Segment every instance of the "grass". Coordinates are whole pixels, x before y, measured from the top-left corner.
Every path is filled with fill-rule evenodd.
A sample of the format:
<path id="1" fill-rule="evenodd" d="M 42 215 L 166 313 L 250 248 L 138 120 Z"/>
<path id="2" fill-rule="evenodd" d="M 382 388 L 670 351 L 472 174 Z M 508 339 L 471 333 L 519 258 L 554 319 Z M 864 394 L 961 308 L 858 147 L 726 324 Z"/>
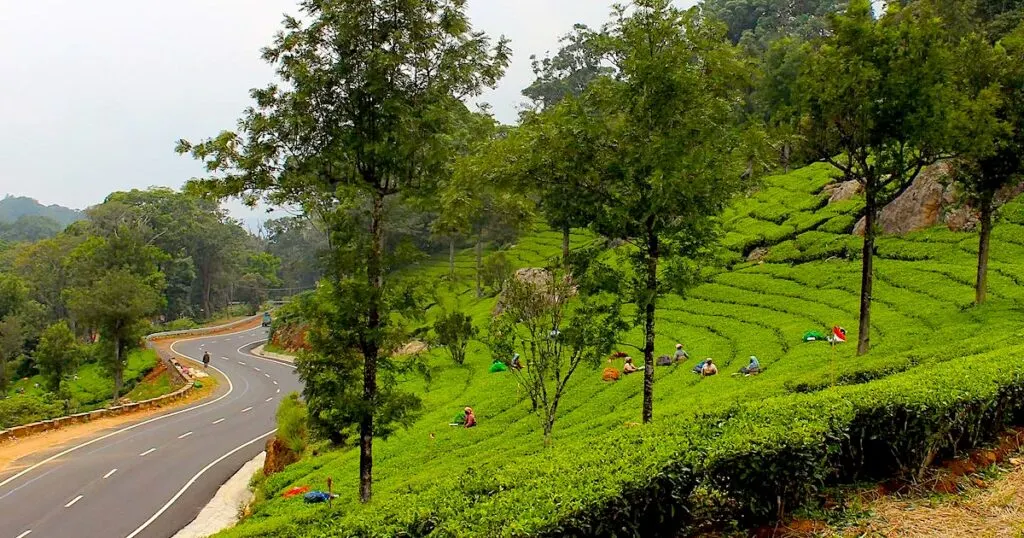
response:
<path id="1" fill-rule="evenodd" d="M 125 396 L 130 400 L 138 402 L 169 394 L 178 388 L 172 384 L 170 372 L 161 367 L 161 371 L 155 375 L 150 375 L 139 383 L 136 387 Z"/>
<path id="2" fill-rule="evenodd" d="M 782 483 L 810 487 L 846 466 L 845 456 L 822 452 L 825 440 L 863 430 L 865 419 L 882 428 L 904 427 L 879 433 L 884 439 L 905 439 L 910 452 L 932 423 L 947 423 L 945 413 L 998 399 L 1024 372 L 1014 358 L 1023 350 L 1024 238 L 1001 230 L 1024 231 L 1024 202 L 1010 204 L 994 234 L 990 303 L 972 308 L 976 235 L 939 229 L 880 239 L 871 354 L 856 358 L 854 343 L 833 349 L 824 343 L 801 343 L 803 331 L 842 325 L 856 342 L 861 238 L 848 235 L 863 204 L 855 200 L 829 205 L 821 190 L 835 175 L 827 166 L 817 165 L 774 178 L 723 214 L 724 242 L 732 266 L 684 298 L 668 295 L 658 302 L 656 354 L 670 354 L 676 342 L 684 342 L 693 360 L 714 356 L 723 375 L 703 380 L 688 372 L 692 364 L 657 369 L 653 425 L 639 427 L 643 378 L 631 375 L 616 383 L 602 383 L 599 369 L 578 371 L 560 408 L 552 448 L 544 448 L 538 420 L 512 376 L 486 373 L 492 358 L 481 343 L 471 343 L 465 365 L 457 366 L 439 350 L 430 351 L 431 382 L 411 376 L 404 382 L 424 399 L 424 413 L 412 427 L 375 444 L 375 501 L 365 506 L 357 502 L 358 453 L 348 448 L 309 457 L 263 482 L 265 499 L 245 522 L 221 536 L 490 536 L 556 535 L 589 516 L 608 522 L 655 491 L 655 484 L 686 482 L 689 468 L 706 478 L 685 503 L 714 504 L 697 493 L 719 490 L 739 504 L 748 500 L 739 494 Z M 483 329 L 496 299 L 474 297 L 472 251 L 457 255 L 455 282 L 447 281 L 447 260 L 431 260 L 402 276 L 421 279 L 436 299 L 423 325 L 431 324 L 442 306 L 467 311 Z M 540 228 L 505 252 L 516 267 L 542 266 L 560 252 L 560 234 Z M 334 510 L 280 498 L 280 493 L 296 484 L 324 488 L 330 476 L 341 498 Z M 467 404 L 475 408 L 480 425 L 472 431 L 447 427 L 448 419 Z M 759 357 L 765 372 L 757 377 L 732 377 L 751 354 Z M 749 509 L 730 506 L 737 513 L 760 513 L 776 496 L 765 493 Z M 741 467 L 749 456 L 755 463 L 748 480 L 722 474 Z M 757 246 L 769 251 L 765 263 L 746 263 L 746 255 Z M 571 237 L 574 249 L 594 243 L 592 235 L 578 232 Z M 623 335 L 624 343 L 642 343 L 640 329 Z"/>

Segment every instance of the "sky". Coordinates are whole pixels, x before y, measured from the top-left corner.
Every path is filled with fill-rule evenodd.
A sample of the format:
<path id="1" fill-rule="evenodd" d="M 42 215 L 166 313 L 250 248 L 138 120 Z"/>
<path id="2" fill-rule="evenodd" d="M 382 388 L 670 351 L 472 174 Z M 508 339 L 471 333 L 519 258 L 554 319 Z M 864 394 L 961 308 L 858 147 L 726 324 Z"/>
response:
<path id="1" fill-rule="evenodd" d="M 203 173 L 198 163 L 173 151 L 176 139 L 197 140 L 234 127 L 238 117 L 250 101 L 248 91 L 272 81 L 272 69 L 259 58 L 260 48 L 270 43 L 284 13 L 297 13 L 297 0 L 186 0 L 166 1 L 112 0 L 0 0 L 0 103 L 0 193 L 33 197 L 45 204 L 58 204 L 78 209 L 99 203 L 112 191 L 159 186 L 179 187 L 190 178 Z M 501 122 L 514 122 L 521 99 L 520 91 L 532 81 L 529 55 L 557 51 L 559 38 L 578 22 L 597 27 L 607 20 L 612 0 L 469 0 L 468 11 L 475 28 L 497 38 L 500 34 L 512 39 L 513 61 L 500 85 L 474 101 L 488 102 Z M 227 203 L 231 213 L 251 225 L 267 216 L 264 211 L 250 212 L 237 203 Z"/>

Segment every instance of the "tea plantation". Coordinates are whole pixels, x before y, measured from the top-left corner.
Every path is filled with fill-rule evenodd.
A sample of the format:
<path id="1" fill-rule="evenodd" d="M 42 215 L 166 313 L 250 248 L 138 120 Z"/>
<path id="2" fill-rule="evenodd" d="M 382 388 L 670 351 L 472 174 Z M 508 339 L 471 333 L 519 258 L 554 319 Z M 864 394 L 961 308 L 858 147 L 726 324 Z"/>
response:
<path id="1" fill-rule="evenodd" d="M 432 377 L 408 379 L 425 400 L 424 412 L 415 425 L 375 445 L 375 500 L 365 507 L 357 501 L 358 453 L 350 448 L 310 456 L 262 482 L 263 497 L 248 519 L 222 536 L 673 536 L 705 524 L 746 525 L 766 520 L 815 499 L 814 492 L 833 484 L 915 473 L 954 452 L 985 441 L 1024 411 L 1024 200 L 1006 205 L 993 235 L 989 303 L 972 307 L 977 236 L 938 228 L 879 241 L 871 354 L 855 357 L 861 239 L 850 234 L 862 203 L 857 199 L 830 205 L 821 190 L 832 179 L 829 167 L 817 165 L 767 180 L 757 193 L 738 202 L 723 217 L 732 266 L 685 297 L 668 296 L 659 301 L 657 354 L 668 354 L 682 341 L 692 358 L 683 365 L 657 368 L 653 425 L 639 426 L 642 376 L 627 376 L 615 383 L 602 383 L 599 369 L 578 372 L 562 405 L 551 449 L 543 446 L 539 422 L 511 375 L 486 373 L 492 358 L 481 344 L 472 345 L 465 366 L 457 366 L 440 350 L 431 351 Z M 425 264 L 417 275 L 433 283 L 440 299 L 470 312 L 483 329 L 496 300 L 474 298 L 472 252 L 458 257 L 458 283 L 447 283 L 447 259 Z M 542 266 L 560 251 L 560 234 L 544 230 L 525 237 L 506 253 L 516 266 Z M 330 508 L 280 496 L 295 484 L 324 489 L 330 476 L 340 497 Z M 833 357 L 828 343 L 802 343 L 804 331 L 846 326 L 851 343 L 838 346 Z M 701 380 L 689 371 L 695 360 L 713 356 L 723 375 Z M 446 425 L 467 404 L 476 410 L 480 426 L 467 430 Z M 732 376 L 754 354 L 765 371 L 754 377 Z M 746 255 L 758 246 L 769 249 L 762 263 L 746 262 Z M 592 235 L 573 235 L 574 248 L 594 243 Z M 639 330 L 624 339 L 640 345 Z"/>

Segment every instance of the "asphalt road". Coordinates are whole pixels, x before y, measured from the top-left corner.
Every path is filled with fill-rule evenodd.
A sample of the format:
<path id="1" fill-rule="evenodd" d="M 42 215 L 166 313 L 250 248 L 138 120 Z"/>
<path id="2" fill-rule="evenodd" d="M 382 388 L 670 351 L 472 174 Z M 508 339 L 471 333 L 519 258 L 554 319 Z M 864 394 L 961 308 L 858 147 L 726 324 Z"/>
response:
<path id="1" fill-rule="evenodd" d="M 0 475 L 0 538 L 80 537 L 85 538 L 168 538 L 193 520 L 222 484 L 249 460 L 263 450 L 267 438 L 274 432 L 277 404 L 284 395 L 302 388 L 292 366 L 249 355 L 246 351 L 267 337 L 265 328 L 247 331 L 177 342 L 172 347 L 176 354 L 199 359 L 205 350 L 211 352 L 211 364 L 226 377 L 212 399 L 99 434 L 90 439 L 32 456 L 29 467 L 15 474 Z"/>

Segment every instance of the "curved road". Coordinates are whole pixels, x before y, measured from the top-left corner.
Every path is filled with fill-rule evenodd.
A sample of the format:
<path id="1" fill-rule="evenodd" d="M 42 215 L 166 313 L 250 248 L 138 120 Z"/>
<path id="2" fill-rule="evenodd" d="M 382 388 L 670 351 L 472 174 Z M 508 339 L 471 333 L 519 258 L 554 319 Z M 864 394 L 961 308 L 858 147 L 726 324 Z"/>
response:
<path id="1" fill-rule="evenodd" d="M 282 396 L 302 388 L 292 366 L 250 355 L 247 351 L 266 338 L 266 329 L 254 329 L 237 333 L 180 341 L 171 346 L 177 355 L 197 359 L 207 350 L 212 356 L 211 364 L 226 377 L 214 397 L 195 405 L 132 424 L 112 432 L 103 432 L 80 444 L 55 448 L 50 453 L 34 455 L 30 466 L 15 474 L 0 475 L 0 538 L 80 537 L 85 538 L 169 538 L 195 518 L 219 487 L 245 463 L 264 449 L 265 441 L 274 431 L 277 405 Z"/>

